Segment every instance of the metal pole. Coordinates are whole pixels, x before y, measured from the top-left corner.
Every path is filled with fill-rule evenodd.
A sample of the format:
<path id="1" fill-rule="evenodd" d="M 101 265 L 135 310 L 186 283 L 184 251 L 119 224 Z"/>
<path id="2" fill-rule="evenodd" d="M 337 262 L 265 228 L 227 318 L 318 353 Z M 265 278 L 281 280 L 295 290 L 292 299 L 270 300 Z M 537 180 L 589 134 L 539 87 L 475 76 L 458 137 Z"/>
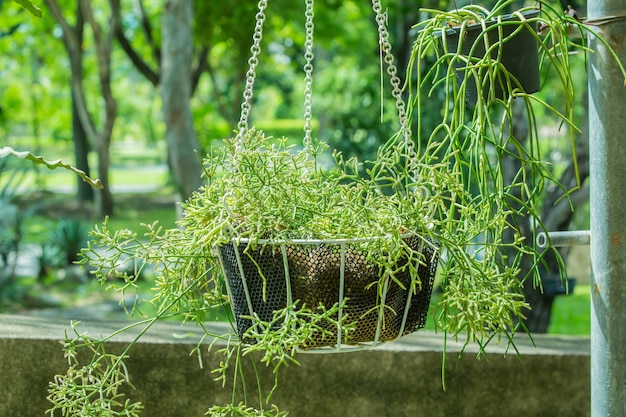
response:
<path id="1" fill-rule="evenodd" d="M 592 37 L 589 44 L 596 53 L 589 54 L 589 102 L 591 241 L 590 245 L 592 270 L 591 293 L 591 417 L 626 417 L 626 151 L 626 88 L 623 77 L 611 56 L 601 42 Z M 622 62 L 626 62 L 626 25 L 623 0 L 589 0 L 588 5 L 588 18 L 598 35 L 605 39 L 616 52 Z"/>
<path id="2" fill-rule="evenodd" d="M 540 232 L 537 234 L 536 243 L 539 248 L 545 248 L 549 246 L 560 247 L 567 247 L 589 245 L 590 243 L 590 231 L 556 231 L 548 233 Z"/>

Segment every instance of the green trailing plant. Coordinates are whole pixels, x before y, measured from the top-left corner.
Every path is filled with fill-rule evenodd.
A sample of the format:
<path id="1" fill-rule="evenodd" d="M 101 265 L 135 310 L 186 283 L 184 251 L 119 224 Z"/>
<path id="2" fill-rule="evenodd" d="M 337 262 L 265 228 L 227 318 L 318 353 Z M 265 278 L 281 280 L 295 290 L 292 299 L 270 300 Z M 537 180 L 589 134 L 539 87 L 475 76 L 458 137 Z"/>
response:
<path id="1" fill-rule="evenodd" d="M 580 131 L 574 119 L 574 104 L 578 96 L 571 72 L 572 55 L 594 53 L 587 47 L 586 36 L 597 36 L 570 11 L 557 9 L 549 2 L 539 1 L 532 7 L 513 11 L 511 20 L 500 17 L 511 10 L 517 2 L 502 0 L 489 10 L 477 5 L 471 5 L 452 11 L 423 10 L 431 16 L 415 26 L 418 31 L 408 70 L 410 103 L 410 113 L 420 124 L 421 115 L 433 111 L 428 105 L 429 96 L 443 89 L 447 106 L 442 109 L 440 122 L 433 131 L 417 140 L 428 152 L 449 157 L 449 169 L 471 193 L 456 195 L 451 207 L 459 218 L 466 218 L 465 207 L 483 203 L 485 213 L 495 214 L 494 221 L 475 235 L 480 242 L 479 251 L 492 252 L 491 259 L 505 271 L 502 287 L 517 290 L 520 282 L 530 279 L 540 286 L 539 269 L 543 254 L 535 246 L 536 232 L 544 230 L 538 210 L 543 192 L 549 185 L 562 188 L 565 199 L 569 191 L 560 185 L 541 152 L 540 135 L 537 115 L 545 113 L 568 132 L 575 155 L 575 142 Z M 437 326 L 455 337 L 467 334 L 470 341 L 473 335 L 487 336 L 484 340 L 491 341 L 491 336 L 480 331 L 465 333 L 468 323 L 480 323 L 479 317 L 489 318 L 494 310 L 482 308 L 489 304 L 481 300 L 499 296 L 498 292 L 486 289 L 502 278 L 466 273 L 454 261 L 443 264 L 443 296 L 439 304 L 436 316 Z M 535 39 L 532 52 L 538 52 L 543 84 L 552 79 L 551 87 L 559 90 L 559 103 L 549 103 L 525 90 L 516 77 L 509 73 L 503 62 L 504 49 L 523 30 Z M 451 49 L 447 39 L 453 26 L 459 34 L 457 48 Z M 474 104 L 467 106 L 467 94 L 473 82 L 478 93 Z M 473 38 L 465 36 L 470 26 L 482 28 L 483 33 Z M 437 57 L 436 65 L 423 68 L 424 57 L 433 55 Z M 532 265 L 527 275 L 517 276 L 523 262 Z M 510 327 L 513 322 L 519 323 L 520 316 L 509 322 L 501 322 L 497 325 Z M 623 65 L 612 51 L 616 64 L 626 76 Z M 583 38 L 578 42 L 573 42 L 572 35 Z M 497 87 L 503 89 L 507 94 L 498 94 Z M 444 224 L 455 228 L 454 221 Z M 553 251 L 563 267 L 559 254 Z M 604 39 L 598 39 L 610 49 Z M 484 287 L 476 283 L 484 280 Z"/>
<path id="2" fill-rule="evenodd" d="M 138 416 L 142 407 L 140 403 L 131 403 L 122 392 L 129 383 L 128 375 L 124 361 L 125 355 L 116 355 L 106 352 L 104 344 L 94 340 L 86 334 L 79 333 L 77 329 L 78 322 L 72 322 L 72 334 L 66 334 L 65 349 L 65 355 L 68 360 L 69 366 L 68 372 L 64 375 L 57 375 L 50 385 L 54 394 L 48 398 L 54 405 L 51 412 L 58 410 L 65 416 L 81 415 L 86 416 Z M 86 365 L 82 365 L 79 359 L 79 355 L 84 353 L 81 347 L 86 348 L 91 355 Z"/>
<path id="3" fill-rule="evenodd" d="M 575 135 L 576 128 L 572 119 L 573 87 L 568 69 L 570 47 L 589 52 L 586 46 L 572 44 L 565 35 L 572 24 L 585 32 L 587 27 L 542 3 L 542 16 L 533 18 L 544 27 L 545 34 L 534 34 L 547 75 L 559 78 L 566 98 L 557 107 L 523 91 L 500 63 L 498 53 L 470 60 L 441 46 L 448 20 L 468 14 L 482 21 L 492 14 L 479 15 L 473 7 L 453 12 L 427 11 L 434 16 L 420 24 L 412 56 L 409 81 L 409 114 L 419 120 L 426 107 L 429 93 L 443 86 L 449 107 L 442 109 L 441 124 L 427 137 L 413 137 L 401 117 L 401 131 L 380 148 L 374 161 L 345 160 L 339 152 L 334 153 L 334 167 L 328 168 L 319 163 L 327 146 L 310 138 L 310 124 L 302 148 L 289 147 L 285 138 L 272 139 L 242 123 L 235 137 L 225 140 L 223 146 L 210 151 L 203 163 L 207 184 L 183 204 L 184 215 L 175 229 L 162 229 L 157 224 L 147 225 L 144 237 L 127 230 L 110 231 L 107 222 L 95 229 L 80 262 L 89 266 L 100 283 L 120 293 L 135 292 L 140 269 L 150 264 L 156 272 L 155 292 L 145 300 L 138 297 L 128 311 L 141 313 L 144 301 L 157 308 L 155 315 L 141 321 L 142 331 L 121 355 L 109 358 L 108 367 L 88 366 L 98 384 L 77 392 L 76 366 L 50 386 L 51 414 L 74 415 L 64 408 L 66 396 L 89 405 L 108 397 L 119 410 L 132 403 L 129 412 L 138 413 L 133 402 L 122 402 L 113 388 L 125 378 L 124 363 L 134 344 L 156 321 L 177 316 L 201 326 L 230 305 L 218 252 L 221 246 L 240 243 L 243 257 L 298 239 L 362 239 L 368 262 L 380 271 L 380 280 L 372 284 L 378 292 L 403 269 L 426 263 L 423 253 L 405 244 L 404 236 L 413 234 L 442 255 L 441 269 L 443 295 L 437 307 L 436 324 L 447 335 L 478 343 L 482 350 L 492 340 L 512 342 L 526 303 L 521 291 L 520 262 L 529 257 L 536 268 L 542 261 L 532 242 L 520 232 L 519 216 L 541 228 L 537 208 L 542 191 L 553 177 L 540 152 L 535 113 L 539 107 L 549 111 Z M 232 381 L 232 404 L 209 407 L 207 414 L 215 416 L 285 416 L 271 401 L 281 367 L 297 363 L 296 353 L 328 329 L 323 322 L 342 328 L 350 340 L 351 322 L 337 316 L 339 303 L 329 308 L 293 302 L 275 312 L 269 321 L 250 314 L 251 325 L 240 339 L 234 330 L 226 335 L 207 334 L 193 351 L 200 355 L 208 349 L 223 358 L 213 374 L 224 384 Z M 263 396 L 259 380 L 259 408 L 252 407 L 245 393 L 235 391 L 245 362 L 256 368 L 254 351 L 261 354 L 261 361 L 275 370 L 274 386 Z M 512 135 L 515 100 L 524 104 L 531 133 L 527 141 Z M 471 108 L 466 107 L 465 83 L 457 84 L 457 70 L 479 83 L 477 103 Z M 97 352 L 107 340 L 68 337 L 65 341 L 66 353 L 85 347 Z M 492 92 L 496 78 L 488 78 L 499 72 L 504 74 L 505 99 Z M 425 54 L 438 54 L 437 65 L 426 69 L 420 66 Z M 413 269 L 407 290 L 415 292 L 423 284 Z M 502 163 L 505 156 L 516 160 L 513 171 Z M 521 15 L 517 24 L 524 28 L 530 20 Z M 498 12 L 513 1 L 501 1 L 494 11 Z M 121 262 L 130 264 L 134 273 L 119 268 Z M 501 38 L 486 49 L 497 48 L 506 41 Z M 505 23 L 497 21 L 491 30 L 499 31 Z M 393 92 L 398 101 L 402 101 L 396 87 Z"/>
<path id="4" fill-rule="evenodd" d="M 515 270 L 501 268 L 492 257 L 496 252 L 490 248 L 471 254 L 465 250 L 486 227 L 505 227 L 507 213 L 492 214 L 484 204 L 476 203 L 463 208 L 461 219 L 452 208 L 455 198 L 471 199 L 457 175 L 452 175 L 446 158 L 437 162 L 428 157 L 408 156 L 412 147 L 401 135 L 396 137 L 380 150 L 378 159 L 361 167 L 356 160 L 344 161 L 336 154 L 337 168 L 330 172 L 321 169 L 315 162 L 320 146 L 313 152 L 286 148 L 284 140 L 273 141 L 258 132 L 248 131 L 240 147 L 236 146 L 237 139 L 232 139 L 205 160 L 205 170 L 209 183 L 184 204 L 185 215 L 180 221 L 181 228 L 162 230 L 156 225 L 147 225 L 146 242 L 127 230 L 111 231 L 106 224 L 94 230 L 88 247 L 83 250 L 83 263 L 95 268 L 93 272 L 104 285 L 122 292 L 136 289 L 135 274 L 119 273 L 118 280 L 111 280 L 111 275 L 118 273 L 120 261 L 152 263 L 157 271 L 156 291 L 150 303 L 157 306 L 158 312 L 154 319 L 178 315 L 201 324 L 217 310 L 228 307 L 222 272 L 215 252 L 216 246 L 243 237 L 250 239 L 249 248 L 261 239 L 278 242 L 300 237 L 386 237 L 376 241 L 377 252 L 385 256 L 370 260 L 393 276 L 400 257 L 421 258 L 402 242 L 402 235 L 411 231 L 442 245 L 450 255 L 448 272 L 460 271 L 473 277 L 472 287 L 465 290 L 467 305 L 476 305 L 475 310 L 459 304 L 458 312 L 468 324 L 464 327 L 474 339 L 483 340 L 497 333 L 506 333 L 525 304 L 518 291 L 510 287 Z M 225 335 L 219 340 L 229 340 L 228 346 L 220 351 L 225 357 L 222 373 L 231 368 L 238 369 L 243 357 L 255 351 L 264 352 L 267 365 L 280 366 L 296 362 L 294 354 L 320 332 L 319 321 L 332 321 L 337 309 L 304 309 L 291 305 L 277 311 L 270 322 L 256 321 L 244 338 L 252 338 L 257 342 L 244 348 L 232 336 Z M 370 179 L 363 179 L 359 174 L 364 168 Z M 141 311 L 140 301 L 130 310 Z M 65 387 L 53 386 L 54 395 Z M 350 325 L 344 329 L 349 335 Z"/>

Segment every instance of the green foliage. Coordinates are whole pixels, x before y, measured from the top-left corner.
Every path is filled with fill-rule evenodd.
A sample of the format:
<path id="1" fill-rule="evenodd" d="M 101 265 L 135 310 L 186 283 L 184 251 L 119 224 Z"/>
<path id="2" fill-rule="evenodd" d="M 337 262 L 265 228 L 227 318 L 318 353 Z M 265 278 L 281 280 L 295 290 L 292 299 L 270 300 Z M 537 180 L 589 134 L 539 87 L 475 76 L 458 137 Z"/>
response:
<path id="1" fill-rule="evenodd" d="M 335 328 L 340 324 L 342 325 L 344 340 L 349 340 L 350 332 L 354 330 L 353 323 L 339 323 L 336 318 L 340 309 L 345 308 L 346 300 L 341 305 L 337 304 L 327 310 L 323 305 L 314 311 L 305 306 L 299 307 L 297 301 L 283 309 L 275 311 L 271 322 L 264 322 L 253 316 L 247 316 L 253 323 L 244 335 L 244 339 L 257 341 L 253 344 L 243 347 L 244 355 L 253 352 L 258 352 L 262 354 L 261 362 L 273 367 L 275 375 L 280 367 L 291 363 L 300 364 L 296 361 L 295 356 L 299 349 L 304 349 L 321 336 L 335 335 L 319 324 L 330 324 Z"/>
<path id="2" fill-rule="evenodd" d="M 0 258 L 2 261 L 2 265 L 6 268 L 5 271 L 8 271 L 8 260 L 10 253 L 17 250 L 19 245 L 22 229 L 23 217 L 20 212 L 18 207 L 9 199 L 2 199 L 0 202 Z"/>
<path id="3" fill-rule="evenodd" d="M 279 411 L 277 407 L 274 407 L 270 410 L 257 410 L 242 403 L 236 404 L 230 404 L 223 406 L 216 405 L 210 408 L 205 414 L 214 417 L 277 417 L 286 416 L 288 413 Z"/>
<path id="4" fill-rule="evenodd" d="M 15 198 L 17 194 L 17 188 L 23 176 L 21 171 L 11 169 L 7 159 L 0 159 L 0 173 L 5 181 L 0 186 L 0 309 L 3 309 L 6 301 L 15 298 L 19 291 L 16 284 L 16 270 L 17 266 L 15 261 L 20 251 L 20 247 L 24 236 L 25 222 L 33 213 L 37 208 L 31 208 L 27 210 L 22 210 L 16 203 Z"/>
<path id="5" fill-rule="evenodd" d="M 252 322 L 252 326 L 245 332 L 244 339 L 249 340 L 256 340 L 254 344 L 243 344 L 237 340 L 228 339 L 227 345 L 215 352 L 224 357 L 219 366 L 212 371 L 216 381 L 221 381 L 224 387 L 229 380 L 229 376 L 233 378 L 232 389 L 232 399 L 237 398 L 236 382 L 238 378 L 243 380 L 244 359 L 250 359 L 251 366 L 255 367 L 255 352 L 260 354 L 260 362 L 271 368 L 275 376 L 274 383 L 264 399 L 259 397 L 259 411 L 246 405 L 249 401 L 244 388 L 243 393 L 244 402 L 237 405 L 233 403 L 223 406 L 214 405 L 205 413 L 214 417 L 225 415 L 257 416 L 282 416 L 288 414 L 280 411 L 274 404 L 269 411 L 264 409 L 264 403 L 270 404 L 271 398 L 278 385 L 278 377 L 280 369 L 289 365 L 300 365 L 295 357 L 297 352 L 318 338 L 320 333 L 328 332 L 321 323 L 337 325 L 336 317 L 341 306 L 336 305 L 329 309 L 321 307 L 321 311 L 313 311 L 305 307 L 298 306 L 297 302 L 282 309 L 276 310 L 271 321 L 265 322 L 254 316 L 247 316 Z M 346 335 L 353 330 L 353 326 L 346 324 L 343 330 Z M 262 397 L 260 382 L 257 381 L 260 397 Z M 345 302 L 341 307 L 345 307 Z"/>
<path id="6" fill-rule="evenodd" d="M 422 255 L 403 244 L 402 235 L 411 232 L 423 237 L 424 242 L 437 241 L 450 252 L 447 272 L 463 274 L 472 286 L 466 292 L 458 313 L 469 323 L 457 331 L 467 330 L 474 339 L 492 338 L 492 333 L 505 332 L 511 316 L 519 315 L 524 303 L 512 288 L 517 281 L 511 278 L 512 270 L 502 269 L 494 262 L 493 251 L 487 250 L 479 257 L 468 254 L 465 249 L 485 227 L 506 228 L 506 213 L 489 214 L 480 203 L 463 208 L 467 217 L 459 218 L 450 208 L 457 195 L 466 195 L 458 176 L 450 175 L 447 161 L 436 163 L 430 156 L 424 160 L 411 153 L 412 146 L 400 137 L 395 137 L 379 153 L 379 159 L 364 165 L 371 179 L 366 181 L 359 176 L 360 164 L 355 160 L 345 161 L 336 153 L 337 168 L 331 172 L 322 171 L 315 161 L 325 147 L 321 143 L 297 152 L 286 145 L 285 140 L 272 141 L 259 132 L 250 131 L 226 142 L 226 146 L 209 155 L 205 161 L 205 173 L 210 182 L 184 204 L 185 215 L 180 222 L 181 228 L 162 230 L 156 225 L 147 225 L 144 240 L 127 230 L 112 232 L 106 224 L 92 232 L 93 238 L 83 253 L 82 263 L 91 265 L 102 284 L 121 292 L 133 291 L 139 271 L 146 263 L 153 264 L 157 272 L 155 294 L 150 303 L 157 306 L 158 315 L 181 315 L 187 320 L 202 323 L 211 311 L 225 307 L 228 301 L 224 293 L 222 272 L 214 251 L 216 245 L 228 243 L 233 239 L 249 238 L 249 248 L 258 245 L 263 238 L 275 242 L 299 238 L 377 238 L 366 247 L 374 250 L 368 259 L 384 271 L 377 289 L 381 291 L 386 277 L 394 277 L 401 258 L 420 260 Z M 240 341 L 222 351 L 228 359 L 220 369 L 223 376 L 232 359 L 237 373 L 240 356 L 262 350 L 266 365 L 278 366 L 296 361 L 293 354 L 323 329 L 316 323 L 331 320 L 338 308 L 311 310 L 293 306 L 276 312 L 273 322 L 264 323 L 255 318 L 256 330 L 247 336 L 256 338 L 257 343 L 241 350 Z M 127 263 L 134 265 L 130 274 L 120 267 Z M 479 310 L 465 307 L 479 302 L 482 306 Z M 412 286 L 420 286 L 419 277 L 415 276 Z M 350 326 L 344 326 L 349 341 Z M 216 413 L 226 410 L 218 407 L 211 410 Z M 140 310 L 137 302 L 131 310 Z"/>
<path id="7" fill-rule="evenodd" d="M 141 403 L 129 401 L 122 392 L 129 383 L 128 374 L 124 362 L 126 355 L 117 355 L 106 352 L 104 342 L 93 339 L 86 334 L 79 333 L 77 329 L 79 322 L 72 322 L 73 335 L 65 337 L 64 344 L 65 355 L 70 365 L 68 372 L 64 375 L 57 375 L 51 384 L 48 398 L 54 406 L 46 412 L 51 416 L 87 416 L 91 417 L 102 416 L 138 416 L 142 407 Z M 81 365 L 79 359 L 79 349 L 81 353 L 86 348 L 92 355 L 87 365 Z"/>
<path id="8" fill-rule="evenodd" d="M 477 334 L 489 339 L 495 329 L 514 328 L 516 320 L 512 316 L 492 314 L 501 308 L 501 304 L 521 306 L 523 302 L 516 280 L 537 279 L 541 257 L 534 245 L 534 230 L 542 228 L 539 210 L 542 194 L 548 185 L 561 187 L 541 152 L 537 113 L 546 112 L 568 130 L 572 143 L 578 129 L 573 120 L 574 99 L 577 95 L 572 81 L 570 49 L 587 52 L 586 45 L 571 43 L 567 35 L 570 25 L 584 31 L 589 30 L 571 17 L 545 3 L 541 3 L 542 15 L 526 19 L 520 13 L 516 22 L 497 21 L 486 29 L 496 34 L 494 41 L 482 35 L 472 47 L 485 43 L 485 49 L 495 53 L 468 57 L 447 47 L 445 41 L 450 25 L 462 24 L 461 33 L 470 22 L 483 24 L 512 5 L 513 1 L 499 1 L 492 11 L 473 5 L 449 12 L 426 10 L 433 16 L 418 25 L 419 31 L 413 50 L 408 79 L 415 75 L 415 82 L 410 84 L 412 114 L 420 123 L 421 115 L 430 113 L 429 95 L 443 86 L 449 106 L 444 109 L 440 122 L 433 131 L 418 139 L 418 143 L 425 143 L 435 155 L 449 156 L 449 168 L 472 193 L 456 196 L 451 206 L 461 219 L 470 217 L 465 207 L 482 205 L 482 214 L 496 218 L 505 213 L 502 225 L 480 223 L 487 227 L 469 232 L 468 237 L 480 238 L 479 250 L 486 256 L 485 260 L 501 264 L 502 275 L 476 274 L 458 264 L 448 262 L 442 285 L 443 294 L 437 315 L 438 325 L 445 331 L 455 335 L 468 328 L 468 340 Z M 501 64 L 501 49 L 514 34 L 526 29 L 532 22 L 544 30 L 542 37 L 532 31 L 537 41 L 542 65 L 556 81 L 552 86 L 560 91 L 558 103 L 554 106 L 538 97 L 524 92 L 519 83 Z M 474 107 L 465 106 L 469 80 L 476 81 L 478 94 Z M 530 138 L 515 137 L 512 126 L 518 123 L 527 123 Z M 526 119 L 520 121 L 513 110 L 515 102 L 525 108 Z M 529 276 L 516 277 L 523 261 L 531 265 Z M 424 68 L 424 57 L 435 55 L 436 66 Z M 510 38 L 502 35 L 504 26 L 516 28 Z M 507 94 L 497 97 L 495 84 L 502 85 Z M 463 82 L 458 80 L 457 72 L 464 74 Z M 493 306 L 486 308 L 485 300 L 491 300 Z M 507 311 L 521 311 L 506 306 Z M 451 223 L 456 229 L 459 223 Z"/>
<path id="9" fill-rule="evenodd" d="M 49 233 L 49 243 L 57 252 L 62 260 L 62 265 L 70 265 L 79 259 L 80 250 L 87 244 L 88 230 L 86 225 L 83 221 L 75 219 L 61 219 Z"/>
<path id="10" fill-rule="evenodd" d="M 196 232 L 202 244 L 225 244 L 233 238 L 250 238 L 255 243 L 260 239 L 279 241 L 296 237 L 322 239 L 331 237 L 336 238 L 376 237 L 405 230 L 420 231 L 429 222 L 433 207 L 418 193 L 393 194 L 384 192 L 383 188 L 407 188 L 421 184 L 402 184 L 400 177 L 396 184 L 388 183 L 383 185 L 361 180 L 359 165 L 356 160 L 343 161 L 338 153 L 338 171 L 325 174 L 316 163 L 316 159 L 324 150 L 323 143 L 314 149 L 295 152 L 282 138 L 274 144 L 260 132 L 251 131 L 242 136 L 226 141 L 226 146 L 209 156 L 205 163 L 206 176 L 211 180 L 209 186 L 201 190 L 184 205 L 186 214 L 181 224 Z M 388 160 L 372 165 L 370 169 L 383 175 L 394 175 L 399 177 L 400 173 L 383 171 L 395 169 L 393 165 L 400 162 L 392 153 L 396 148 L 389 150 Z M 444 187 L 444 180 L 432 172 L 434 166 L 424 165 L 419 167 L 420 174 L 433 180 L 430 186 L 438 191 Z M 225 172 L 229 175 L 216 176 L 217 172 Z"/>
<path id="11" fill-rule="evenodd" d="M 92 240 L 82 252 L 82 264 L 90 266 L 100 283 L 121 293 L 136 291 L 138 275 L 146 265 L 153 265 L 157 275 L 153 297 L 147 301 L 157 309 L 146 327 L 161 319 L 178 316 L 201 325 L 214 311 L 229 307 L 224 278 L 215 247 L 241 241 L 246 251 L 301 239 L 372 239 L 362 243 L 369 260 L 380 272 L 380 281 L 375 284 L 379 294 L 402 266 L 401 258 L 423 262 L 422 254 L 403 243 L 402 235 L 416 235 L 444 255 L 441 270 L 443 292 L 435 318 L 437 329 L 481 346 L 505 338 L 510 344 L 526 303 L 521 293 L 520 262 L 528 256 L 535 267 L 540 263 L 538 253 L 520 232 L 519 216 L 540 223 L 536 209 L 545 184 L 555 180 L 538 153 L 535 106 L 549 110 L 567 126 L 576 129 L 571 121 L 572 91 L 568 73 L 567 44 L 563 29 L 574 22 L 560 16 L 538 18 L 550 28 L 547 37 L 538 39 L 546 65 L 563 82 L 566 112 L 520 90 L 515 80 L 508 77 L 506 99 L 499 99 L 490 90 L 472 110 L 465 107 L 465 84 L 456 85 L 454 62 L 465 59 L 457 54 L 438 48 L 438 36 L 450 14 L 434 12 L 436 16 L 424 23 L 413 50 L 412 64 L 417 69 L 408 76 L 411 113 L 418 121 L 417 138 L 411 138 L 404 129 L 379 148 L 373 161 L 359 161 L 335 151 L 333 168 L 323 169 L 320 162 L 327 145 L 321 142 L 304 143 L 304 149 L 294 148 L 286 138 L 274 139 L 255 129 L 241 131 L 210 152 L 203 164 L 208 183 L 183 204 L 184 216 L 175 228 L 162 229 L 156 224 L 146 225 L 143 237 L 128 230 L 112 231 L 106 222 L 92 232 Z M 294 304 L 275 312 L 273 319 L 265 323 L 252 315 L 253 327 L 246 335 L 258 342 L 248 346 L 231 334 L 216 338 L 228 345 L 217 352 L 225 357 L 215 371 L 218 380 L 233 379 L 233 403 L 210 408 L 206 414 L 218 416 L 285 415 L 275 407 L 264 411 L 278 380 L 256 410 L 245 399 L 237 405 L 235 389 L 244 357 L 254 360 L 252 353 L 261 351 L 263 363 L 277 370 L 283 365 L 295 363 L 297 350 L 323 329 L 319 322 L 333 322 L 338 304 L 331 308 Z M 463 70 L 480 83 L 494 82 L 493 73 L 504 71 L 499 62 L 486 56 L 483 60 L 465 60 Z M 521 99 L 528 111 L 532 134 L 528 144 L 511 135 L 513 98 Z M 442 108 L 441 121 L 432 132 L 421 127 L 421 114 L 430 110 L 428 94 L 443 86 L 447 107 Z M 98 381 L 119 381 L 109 376 L 123 374 L 123 361 L 133 344 L 123 354 L 112 359 L 112 365 L 98 370 Z M 71 382 L 51 386 L 51 398 L 63 398 L 64 392 L 76 392 Z M 521 164 L 507 183 L 507 168 L 500 163 L 506 155 Z M 410 289 L 415 291 L 421 284 L 413 263 Z M 434 56 L 438 66 L 422 68 L 426 55 Z M 75 381 L 74 368 L 58 381 Z M 238 33 L 208 34 L 235 40 Z M 347 74 L 336 74 L 340 86 L 347 84 Z M 365 82 L 356 86 L 357 96 L 368 88 Z M 140 312 L 142 300 L 138 299 L 130 308 Z M 221 45 L 225 54 L 230 52 L 227 41 Z M 106 392 L 109 382 L 95 391 Z M 330 77 L 329 88 L 338 88 Z"/>
<path id="12" fill-rule="evenodd" d="M 325 92 L 314 97 L 314 108 L 321 126 L 319 138 L 349 157 L 355 156 L 362 160 L 373 159 L 379 146 L 392 135 L 395 122 L 395 112 L 392 101 L 386 100 L 381 89 L 380 71 L 374 59 L 364 62 L 356 77 L 354 69 L 361 65 L 356 58 L 337 55 L 329 63 L 320 65 L 316 80 L 316 90 Z"/>

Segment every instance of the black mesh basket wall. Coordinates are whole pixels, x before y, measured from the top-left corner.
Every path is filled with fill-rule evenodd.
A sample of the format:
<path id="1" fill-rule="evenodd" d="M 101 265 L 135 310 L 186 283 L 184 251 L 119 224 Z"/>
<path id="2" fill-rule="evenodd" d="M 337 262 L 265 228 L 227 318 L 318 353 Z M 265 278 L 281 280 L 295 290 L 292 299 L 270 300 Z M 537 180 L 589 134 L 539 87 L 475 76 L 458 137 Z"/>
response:
<path id="1" fill-rule="evenodd" d="M 404 289 L 394 280 L 388 278 L 383 300 L 379 295 L 379 268 L 367 260 L 367 254 L 355 243 L 313 243 L 309 241 L 269 246 L 244 253 L 245 244 L 236 245 L 232 243 L 218 248 L 229 290 L 238 333 L 241 338 L 253 322 L 247 316 L 254 314 L 261 320 L 267 322 L 271 321 L 275 310 L 285 308 L 289 300 L 298 301 L 298 306 L 304 305 L 313 310 L 321 304 L 328 309 L 337 303 L 341 303 L 341 266 L 342 250 L 344 259 L 343 292 L 346 304 L 342 311 L 345 322 L 353 324 L 354 328 L 345 339 L 338 339 L 336 326 L 329 322 L 321 324 L 327 331 L 325 336 L 320 335 L 303 348 L 328 346 L 355 345 L 384 342 L 415 331 L 425 326 L 438 257 L 436 246 L 425 242 L 417 236 L 405 237 L 405 242 L 414 250 L 420 250 L 423 256 L 417 270 L 422 286 L 415 292 Z M 406 288 L 410 288 L 412 278 L 407 267 L 394 277 Z M 288 298 L 288 288 L 292 294 Z M 254 343 L 253 339 L 245 342 Z"/>

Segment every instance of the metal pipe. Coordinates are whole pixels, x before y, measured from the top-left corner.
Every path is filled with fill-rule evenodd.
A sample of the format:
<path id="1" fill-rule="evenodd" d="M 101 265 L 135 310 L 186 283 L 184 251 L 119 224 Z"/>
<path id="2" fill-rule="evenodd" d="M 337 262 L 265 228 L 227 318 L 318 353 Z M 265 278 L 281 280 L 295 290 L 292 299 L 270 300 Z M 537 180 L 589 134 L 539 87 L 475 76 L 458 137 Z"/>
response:
<path id="1" fill-rule="evenodd" d="M 537 246 L 540 248 L 545 248 L 549 246 L 558 247 L 585 246 L 590 244 L 590 231 L 555 231 L 547 233 L 543 232 L 538 233 L 536 239 Z"/>
<path id="2" fill-rule="evenodd" d="M 595 52 L 588 55 L 589 93 L 590 168 L 591 236 L 590 246 L 592 271 L 591 290 L 591 417 L 609 417 L 626 416 L 626 325 L 624 321 L 626 313 L 626 113 L 624 106 L 626 99 L 626 88 L 624 78 L 610 53 L 602 43 L 592 36 L 590 40 L 590 47 Z M 626 22 L 618 17 L 624 13 L 623 0 L 589 0 L 588 5 L 588 19 L 593 22 L 595 33 L 605 39 L 618 56 L 622 63 L 626 63 Z"/>

